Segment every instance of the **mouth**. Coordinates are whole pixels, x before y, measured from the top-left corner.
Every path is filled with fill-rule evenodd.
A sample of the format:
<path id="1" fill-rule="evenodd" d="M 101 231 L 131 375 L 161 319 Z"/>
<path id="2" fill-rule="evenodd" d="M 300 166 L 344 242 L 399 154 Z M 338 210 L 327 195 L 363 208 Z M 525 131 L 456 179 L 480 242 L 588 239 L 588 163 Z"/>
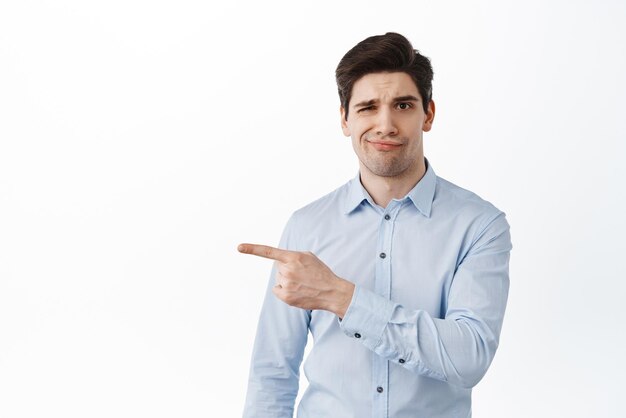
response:
<path id="1" fill-rule="evenodd" d="M 368 142 L 376 149 L 382 151 L 386 151 L 395 150 L 401 147 L 403 145 L 400 143 L 389 141 L 366 141 Z"/>

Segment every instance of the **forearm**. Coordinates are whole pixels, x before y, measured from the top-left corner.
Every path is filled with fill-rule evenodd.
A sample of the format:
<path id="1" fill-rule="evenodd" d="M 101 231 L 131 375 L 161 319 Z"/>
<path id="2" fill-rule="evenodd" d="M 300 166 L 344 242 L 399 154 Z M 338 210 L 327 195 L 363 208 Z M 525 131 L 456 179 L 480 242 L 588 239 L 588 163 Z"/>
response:
<path id="1" fill-rule="evenodd" d="M 358 334 L 362 343 L 379 355 L 417 373 L 464 387 L 472 387 L 483 377 L 494 356 L 497 348 L 508 295 L 509 281 L 508 272 L 509 254 L 511 246 L 508 225 L 503 219 L 499 230 L 490 236 L 485 234 L 482 241 L 463 260 L 456 270 L 450 289 L 441 304 L 447 307 L 443 318 L 436 318 L 423 310 L 406 308 L 362 287 L 357 287 L 341 326 L 348 336 L 354 337 Z"/>
<path id="2" fill-rule="evenodd" d="M 423 310 L 409 310 L 372 292 L 362 288 L 356 288 L 355 301 L 348 310 L 341 325 L 345 333 L 352 338 L 357 338 L 366 346 L 380 356 L 418 374 L 444 381 L 463 387 L 472 387 L 480 380 L 488 368 L 497 347 L 497 336 L 477 321 L 460 318 L 456 319 L 442 319 L 434 318 Z"/>

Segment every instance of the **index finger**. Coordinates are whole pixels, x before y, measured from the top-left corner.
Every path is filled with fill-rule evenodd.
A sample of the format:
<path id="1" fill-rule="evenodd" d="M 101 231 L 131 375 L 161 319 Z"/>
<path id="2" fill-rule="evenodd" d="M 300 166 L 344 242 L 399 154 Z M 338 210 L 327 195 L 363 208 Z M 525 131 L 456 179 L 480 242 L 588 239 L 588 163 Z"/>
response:
<path id="1" fill-rule="evenodd" d="M 238 251 L 245 254 L 249 254 L 275 260 L 286 263 L 288 261 L 288 257 L 291 251 L 281 249 L 269 246 L 264 245 L 252 244 L 245 243 L 238 246 Z"/>

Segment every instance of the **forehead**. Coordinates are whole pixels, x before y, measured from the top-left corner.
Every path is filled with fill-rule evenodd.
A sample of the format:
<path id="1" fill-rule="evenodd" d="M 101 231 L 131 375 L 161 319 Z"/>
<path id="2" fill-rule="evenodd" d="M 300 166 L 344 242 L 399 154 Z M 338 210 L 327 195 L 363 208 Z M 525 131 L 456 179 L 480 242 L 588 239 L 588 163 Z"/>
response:
<path id="1" fill-rule="evenodd" d="M 390 100 L 396 97 L 411 95 L 421 98 L 420 94 L 414 81 L 407 73 L 401 72 L 382 72 L 380 73 L 373 73 L 367 74 L 356 81 L 353 86 L 351 99 L 351 103 L 356 103 L 369 100 Z"/>

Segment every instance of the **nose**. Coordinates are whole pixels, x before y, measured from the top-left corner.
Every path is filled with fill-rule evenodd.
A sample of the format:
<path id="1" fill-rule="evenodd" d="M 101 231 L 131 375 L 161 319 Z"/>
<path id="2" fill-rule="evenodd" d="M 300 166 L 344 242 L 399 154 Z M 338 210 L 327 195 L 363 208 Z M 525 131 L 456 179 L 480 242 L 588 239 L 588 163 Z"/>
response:
<path id="1" fill-rule="evenodd" d="M 377 113 L 375 131 L 377 136 L 383 137 L 396 135 L 398 133 L 396 124 L 392 113 L 389 109 L 385 107 L 381 107 Z"/>

